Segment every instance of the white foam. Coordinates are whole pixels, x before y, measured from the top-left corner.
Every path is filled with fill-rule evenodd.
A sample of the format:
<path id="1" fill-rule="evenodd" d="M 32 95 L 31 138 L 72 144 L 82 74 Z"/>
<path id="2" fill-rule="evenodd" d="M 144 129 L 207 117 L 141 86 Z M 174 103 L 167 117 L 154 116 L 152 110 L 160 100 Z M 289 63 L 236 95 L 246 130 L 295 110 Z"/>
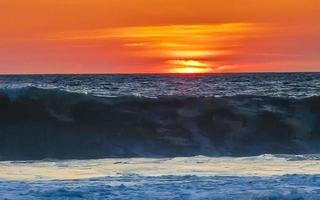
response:
<path id="1" fill-rule="evenodd" d="M 118 177 L 123 175 L 134 174 L 145 176 L 157 176 L 170 175 L 181 176 L 185 175 L 208 176 L 277 176 L 291 174 L 320 174 L 320 160 L 314 159 L 301 159 L 291 160 L 289 156 L 283 156 L 263 155 L 254 157 L 242 157 L 238 158 L 230 157 L 206 157 L 202 156 L 190 157 L 182 157 L 170 159 L 135 158 L 127 159 L 110 159 L 88 160 L 49 161 L 21 162 L 0 162 L 0 179 L 13 180 L 61 180 L 80 179 L 104 177 Z"/>

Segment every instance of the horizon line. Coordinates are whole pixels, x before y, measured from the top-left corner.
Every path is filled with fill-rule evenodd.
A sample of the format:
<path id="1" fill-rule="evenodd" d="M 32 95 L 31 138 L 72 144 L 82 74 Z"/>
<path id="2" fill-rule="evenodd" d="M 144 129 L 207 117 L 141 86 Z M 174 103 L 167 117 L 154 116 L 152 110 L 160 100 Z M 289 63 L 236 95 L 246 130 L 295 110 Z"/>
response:
<path id="1" fill-rule="evenodd" d="M 155 73 L 157 72 L 151 73 L 153 72 L 148 73 L 144 72 L 130 73 L 107 73 L 109 72 L 98 73 L 92 72 L 94 73 L 0 73 L 0 76 L 15 76 L 34 75 L 210 75 L 229 74 L 281 74 L 300 73 L 320 73 L 320 69 L 319 71 L 277 71 L 275 72 L 269 71 L 249 72 L 251 71 L 245 72 L 219 72 L 199 73 L 175 73 L 165 72 L 161 72 Z"/>

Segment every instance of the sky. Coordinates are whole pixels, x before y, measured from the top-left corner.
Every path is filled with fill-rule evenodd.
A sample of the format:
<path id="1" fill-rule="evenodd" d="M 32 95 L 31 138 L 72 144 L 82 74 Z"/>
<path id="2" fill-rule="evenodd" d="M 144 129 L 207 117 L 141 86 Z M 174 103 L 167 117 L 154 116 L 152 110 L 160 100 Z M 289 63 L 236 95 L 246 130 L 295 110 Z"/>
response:
<path id="1" fill-rule="evenodd" d="M 240 72 L 283 72 L 320 71 L 320 0 L 162 0 L 19 0 L 0 0 L 0 74 L 7 74 L 114 73 L 217 73 Z"/>

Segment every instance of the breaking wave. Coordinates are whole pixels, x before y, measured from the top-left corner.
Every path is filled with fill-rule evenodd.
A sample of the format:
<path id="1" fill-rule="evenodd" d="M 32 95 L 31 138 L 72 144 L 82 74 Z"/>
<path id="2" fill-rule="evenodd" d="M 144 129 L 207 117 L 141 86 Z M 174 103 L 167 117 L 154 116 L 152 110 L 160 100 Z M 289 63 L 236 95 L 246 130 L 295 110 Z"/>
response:
<path id="1" fill-rule="evenodd" d="M 314 97 L 302 99 L 264 97 L 260 96 L 206 97 L 186 97 L 170 96 L 155 98 L 147 98 L 130 96 L 110 98 L 71 93 L 53 89 L 48 90 L 31 87 L 1 90 L 0 95 L 0 160 L 21 160 L 50 158 L 65 159 L 78 159 L 116 157 L 169 157 L 202 155 L 209 156 L 246 156 L 264 154 L 313 154 L 320 153 L 320 97 Z"/>

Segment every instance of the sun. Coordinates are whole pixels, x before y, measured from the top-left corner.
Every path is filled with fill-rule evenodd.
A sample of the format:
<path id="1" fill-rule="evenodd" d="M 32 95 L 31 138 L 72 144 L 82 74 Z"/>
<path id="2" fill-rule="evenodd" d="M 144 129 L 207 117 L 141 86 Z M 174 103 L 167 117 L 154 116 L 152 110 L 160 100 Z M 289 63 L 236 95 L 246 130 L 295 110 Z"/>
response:
<path id="1" fill-rule="evenodd" d="M 211 70 L 208 68 L 192 67 L 180 67 L 178 68 L 174 68 L 170 70 L 173 73 L 190 74 L 199 73 L 209 73 Z"/>
<path id="2" fill-rule="evenodd" d="M 170 60 L 166 62 L 169 64 L 174 66 L 170 69 L 171 74 L 172 73 L 183 73 L 187 74 L 198 73 L 206 73 L 211 72 L 210 64 L 194 60 Z"/>

